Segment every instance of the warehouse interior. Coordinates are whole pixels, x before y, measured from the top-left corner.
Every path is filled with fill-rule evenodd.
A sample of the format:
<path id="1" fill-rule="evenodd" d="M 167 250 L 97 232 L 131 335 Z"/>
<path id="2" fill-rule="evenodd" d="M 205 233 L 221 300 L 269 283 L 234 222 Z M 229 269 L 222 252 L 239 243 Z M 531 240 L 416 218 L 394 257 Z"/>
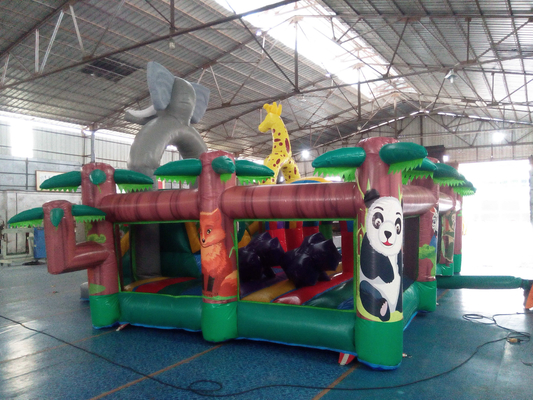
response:
<path id="1" fill-rule="evenodd" d="M 175 76 L 205 87 L 211 92 L 204 116 L 193 125 L 209 151 L 226 151 L 236 159 L 261 163 L 273 152 L 271 132 L 261 133 L 258 128 L 267 113 L 262 105 L 275 102 L 283 106 L 281 116 L 290 137 L 292 154 L 302 177 L 313 177 L 313 160 L 331 150 L 354 147 L 364 139 L 379 137 L 425 146 L 429 155 L 456 168 L 476 186 L 478 192 L 463 201 L 463 275 L 508 275 L 533 280 L 532 217 L 533 103 L 528 99 L 533 79 L 533 10 L 529 2 L 514 0 L 286 0 L 282 1 L 194 0 L 0 0 L 0 226 L 3 243 L 0 267 L 0 397 L 5 398 L 226 398 L 268 399 L 412 398 L 473 399 L 530 398 L 533 354 L 529 336 L 533 326 L 531 311 L 524 309 L 523 289 L 439 289 L 436 312 L 417 314 L 404 333 L 404 358 L 399 369 L 379 373 L 356 361 L 340 367 L 335 352 L 242 339 L 210 344 L 196 332 L 127 326 L 123 329 L 93 329 L 88 302 L 80 299 L 80 285 L 88 279 L 86 270 L 53 276 L 47 272 L 46 259 L 34 254 L 26 234 L 4 235 L 8 220 L 18 213 L 60 198 L 81 205 L 81 192 L 49 192 L 38 187 L 46 179 L 96 161 L 126 170 L 132 145 L 142 126 L 126 116 L 147 109 L 152 102 L 147 75 L 147 63 L 155 61 Z M 177 145 L 169 144 L 162 153 L 160 165 L 185 158 Z M 189 186 L 164 182 L 164 190 Z M 84 231 L 78 229 L 78 241 L 84 240 Z"/>

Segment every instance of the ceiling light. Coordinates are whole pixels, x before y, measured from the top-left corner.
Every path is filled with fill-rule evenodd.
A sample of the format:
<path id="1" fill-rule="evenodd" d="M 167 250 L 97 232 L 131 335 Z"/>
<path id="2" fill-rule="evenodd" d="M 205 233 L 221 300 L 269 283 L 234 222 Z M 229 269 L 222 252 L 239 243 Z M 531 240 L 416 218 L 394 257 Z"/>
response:
<path id="1" fill-rule="evenodd" d="M 446 73 L 445 79 L 449 80 L 451 84 L 453 84 L 455 79 L 456 77 L 457 79 L 457 75 L 456 75 L 454 70 L 452 69 L 451 68 L 447 74 Z"/>
<path id="2" fill-rule="evenodd" d="M 261 29 L 258 29 L 256 32 L 256 36 L 258 36 L 258 37 L 262 35 L 263 33 Z"/>
<path id="3" fill-rule="evenodd" d="M 174 50 L 176 48 L 176 44 L 173 38 L 170 38 L 168 42 L 168 47 L 170 50 Z"/>
<path id="4" fill-rule="evenodd" d="M 505 134 L 501 132 L 498 131 L 493 133 L 493 140 L 495 143 L 499 143 L 503 141 L 505 138 Z"/>
<path id="5" fill-rule="evenodd" d="M 301 154 L 303 159 L 309 159 L 310 153 L 308 150 L 303 150 Z"/>

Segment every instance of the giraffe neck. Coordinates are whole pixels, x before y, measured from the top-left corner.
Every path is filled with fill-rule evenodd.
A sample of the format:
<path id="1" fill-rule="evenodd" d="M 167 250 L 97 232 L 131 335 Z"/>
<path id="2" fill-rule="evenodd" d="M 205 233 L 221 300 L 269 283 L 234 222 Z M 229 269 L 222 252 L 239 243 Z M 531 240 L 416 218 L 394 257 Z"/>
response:
<path id="1" fill-rule="evenodd" d="M 272 129 L 271 127 L 273 141 L 272 150 L 273 153 L 281 153 L 290 155 L 292 152 L 287 130 L 282 120 L 281 119 L 272 125 Z"/>

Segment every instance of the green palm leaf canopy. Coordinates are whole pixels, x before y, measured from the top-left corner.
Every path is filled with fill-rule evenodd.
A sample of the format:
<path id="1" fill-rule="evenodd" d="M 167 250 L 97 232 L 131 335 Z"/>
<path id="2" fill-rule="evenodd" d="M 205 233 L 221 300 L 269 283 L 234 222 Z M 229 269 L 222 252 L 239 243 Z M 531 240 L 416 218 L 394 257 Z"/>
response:
<path id="1" fill-rule="evenodd" d="M 118 185 L 120 189 L 128 192 L 132 191 L 149 190 L 153 187 L 153 179 L 141 173 L 129 170 L 123 169 L 116 169 L 114 173 L 114 182 Z"/>
<path id="2" fill-rule="evenodd" d="M 402 179 L 404 184 L 406 184 L 411 180 L 419 178 L 433 178 L 434 171 L 437 169 L 436 164 L 431 161 L 427 158 L 424 158 L 421 165 L 412 169 L 402 171 Z"/>
<path id="3" fill-rule="evenodd" d="M 154 173 L 155 176 L 163 180 L 166 180 L 170 182 L 183 182 L 192 185 L 196 182 L 196 179 L 200 174 L 202 170 L 202 165 L 200 159 L 185 159 L 167 163 L 157 169 Z"/>
<path id="4" fill-rule="evenodd" d="M 42 207 L 39 207 L 30 209 L 17 214 L 10 219 L 9 218 L 8 224 L 12 227 L 30 227 L 42 225 L 44 217 L 44 212 Z M 77 222 L 90 222 L 104 220 L 106 215 L 103 211 L 96 208 L 84 205 L 72 205 L 71 213 Z"/>
<path id="5" fill-rule="evenodd" d="M 38 208 L 33 208 L 19 213 L 14 216 L 8 220 L 9 226 L 13 228 L 22 227 L 27 227 L 38 226 L 42 225 L 43 220 L 44 216 L 43 207 L 36 207 Z"/>
<path id="6" fill-rule="evenodd" d="M 346 181 L 355 181 L 355 171 L 357 167 L 360 167 L 366 158 L 366 153 L 362 147 L 350 147 L 348 148 L 342 148 L 330 151 L 321 155 L 313 161 L 312 165 L 315 170 L 313 175 L 323 175 L 324 177 L 331 176 L 338 176 L 342 178 Z"/>
<path id="7" fill-rule="evenodd" d="M 422 146 L 415 143 L 405 142 L 399 142 L 395 143 L 390 143 L 385 145 L 381 148 L 379 153 L 380 157 L 385 163 L 389 165 L 389 173 L 392 173 L 411 170 L 422 165 L 423 161 L 427 156 L 427 150 Z"/>
<path id="8" fill-rule="evenodd" d="M 41 183 L 40 188 L 44 190 L 61 191 L 75 192 L 81 184 L 81 171 L 72 171 L 54 176 L 48 179 Z"/>
<path id="9" fill-rule="evenodd" d="M 437 163 L 436 166 L 437 167 L 433 175 L 434 182 L 440 185 L 451 186 L 457 186 L 463 184 L 465 180 L 464 176 L 459 173 L 456 169 L 446 164 L 441 163 Z"/>
<path id="10" fill-rule="evenodd" d="M 470 181 L 465 181 L 464 183 L 453 187 L 454 192 L 455 192 L 460 195 L 465 196 L 473 195 L 475 194 L 477 190 Z"/>
<path id="11" fill-rule="evenodd" d="M 275 172 L 267 166 L 250 161 L 246 160 L 236 160 L 235 163 L 236 169 L 236 173 L 237 177 L 241 183 L 246 184 L 254 182 L 261 182 L 271 178 L 275 175 Z"/>

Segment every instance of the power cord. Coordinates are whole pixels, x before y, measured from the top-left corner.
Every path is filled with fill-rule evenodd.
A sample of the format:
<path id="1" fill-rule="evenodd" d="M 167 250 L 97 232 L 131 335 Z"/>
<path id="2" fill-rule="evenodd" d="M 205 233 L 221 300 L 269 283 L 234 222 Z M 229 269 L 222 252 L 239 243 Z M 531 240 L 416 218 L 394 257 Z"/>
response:
<path id="1" fill-rule="evenodd" d="M 526 332 L 522 332 L 502 326 L 496 321 L 496 317 L 503 316 L 510 316 L 532 314 L 529 312 L 526 313 L 522 312 L 523 313 L 505 314 L 495 314 L 491 317 L 487 317 L 480 314 L 464 314 L 463 319 L 474 323 L 478 323 L 486 325 L 493 325 L 508 332 L 506 339 L 508 343 L 515 344 L 526 342 L 530 342 L 530 333 Z"/>
<path id="2" fill-rule="evenodd" d="M 353 391 L 361 391 L 391 389 L 402 388 L 424 382 L 449 374 L 465 365 L 485 346 L 495 342 L 507 341 L 510 343 L 520 343 L 530 341 L 530 334 L 526 332 L 521 332 L 501 326 L 496 322 L 495 317 L 499 316 L 514 315 L 523 315 L 531 313 L 517 313 L 515 314 L 496 314 L 492 317 L 487 317 L 477 314 L 467 314 L 463 315 L 463 319 L 471 322 L 489 325 L 494 325 L 509 332 L 506 337 L 488 341 L 476 347 L 475 351 L 464 361 L 448 370 L 425 378 L 401 384 L 388 386 L 353 388 L 347 388 L 316 386 L 289 384 L 274 384 L 258 386 L 242 391 L 223 394 L 216 393 L 224 388 L 222 383 L 217 381 L 205 379 L 194 381 L 186 387 L 171 384 L 149 375 L 143 373 L 131 367 L 121 364 L 99 354 L 88 350 L 43 331 L 31 328 L 16 320 L 0 315 L 0 317 L 31 331 L 42 334 L 91 355 L 99 358 L 109 363 L 161 384 L 165 386 L 207 397 L 221 397 L 238 396 L 252 392 L 269 388 L 288 388 L 318 390 Z M 202 388 L 202 385 L 212 385 L 211 389 L 206 387 Z M 533 364 L 522 361 L 525 365 Z M 480 322 L 488 319 L 490 322 Z"/>

